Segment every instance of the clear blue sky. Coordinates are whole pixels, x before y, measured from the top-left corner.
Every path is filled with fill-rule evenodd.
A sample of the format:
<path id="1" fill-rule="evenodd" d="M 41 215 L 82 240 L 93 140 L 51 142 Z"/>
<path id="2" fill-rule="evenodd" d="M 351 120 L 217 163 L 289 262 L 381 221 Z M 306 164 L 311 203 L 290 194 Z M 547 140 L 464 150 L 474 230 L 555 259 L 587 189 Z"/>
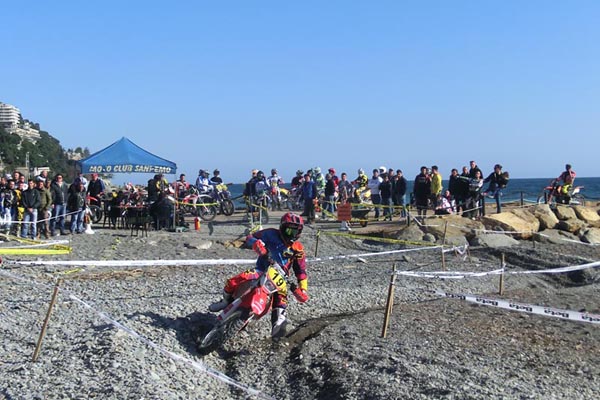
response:
<path id="1" fill-rule="evenodd" d="M 172 1 L 108 1 L 43 1 L 5 2 L 1 8 L 0 100 L 20 108 L 24 118 L 38 122 L 67 148 L 87 147 L 94 153 L 124 136 L 152 152 L 177 163 L 178 170 L 194 180 L 199 168 L 220 169 L 225 181 L 244 182 L 253 167 L 268 171 L 275 166 L 287 182 L 297 170 L 317 166 L 347 171 L 353 179 L 359 166 L 368 172 L 379 165 L 403 169 L 410 179 L 416 175 L 420 166 L 438 164 L 444 177 L 474 158 L 487 174 L 498 161 L 516 178 L 557 176 L 569 161 L 580 176 L 600 176 L 598 165 L 600 142 L 600 1 Z"/>

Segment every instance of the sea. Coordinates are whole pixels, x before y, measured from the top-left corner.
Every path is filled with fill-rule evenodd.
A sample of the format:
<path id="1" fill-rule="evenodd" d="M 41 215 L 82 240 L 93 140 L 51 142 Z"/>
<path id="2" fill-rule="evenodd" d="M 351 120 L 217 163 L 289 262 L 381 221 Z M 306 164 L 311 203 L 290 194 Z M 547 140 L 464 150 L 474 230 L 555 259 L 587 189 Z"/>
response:
<path id="1" fill-rule="evenodd" d="M 543 192 L 544 187 L 550 184 L 551 178 L 531 178 L 527 179 L 511 178 L 506 188 L 503 192 L 502 202 L 519 202 L 522 198 L 525 203 L 536 202 L 538 198 Z M 600 177 L 578 177 L 575 181 L 575 186 L 583 186 L 580 193 L 584 196 L 586 200 L 596 201 L 600 201 Z M 243 205 L 243 199 L 241 198 L 245 184 L 233 184 L 228 187 L 233 198 L 236 198 L 236 207 Z M 414 181 L 408 181 L 408 193 L 410 193 Z M 444 179 L 443 183 L 444 187 L 448 188 L 448 181 Z M 487 199 L 486 201 L 492 203 L 494 199 Z"/>

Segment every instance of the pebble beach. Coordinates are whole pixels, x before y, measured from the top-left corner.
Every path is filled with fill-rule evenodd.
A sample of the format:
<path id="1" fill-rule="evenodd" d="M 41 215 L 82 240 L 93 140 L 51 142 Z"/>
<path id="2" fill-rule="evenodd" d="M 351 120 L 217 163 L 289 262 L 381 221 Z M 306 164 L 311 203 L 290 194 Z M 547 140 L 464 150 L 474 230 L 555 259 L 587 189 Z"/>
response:
<path id="1" fill-rule="evenodd" d="M 209 329 L 216 316 L 207 311 L 208 305 L 219 297 L 226 278 L 250 266 L 255 253 L 239 246 L 249 229 L 241 214 L 202 224 L 201 229 L 182 232 L 155 231 L 131 236 L 131 231 L 94 227 L 94 234 L 64 236 L 73 252 L 62 255 L 4 255 L 0 278 L 0 399 L 240 399 L 244 398 L 311 399 L 491 399 L 593 399 L 600 390 L 600 354 L 598 325 L 486 307 L 432 294 L 432 290 L 471 294 L 599 314 L 598 271 L 593 269 L 558 275 L 508 275 L 503 296 L 498 295 L 498 275 L 448 280 L 397 276 L 394 304 L 385 339 L 381 335 L 392 267 L 402 271 L 438 271 L 442 269 L 441 253 L 426 246 L 382 242 L 364 237 L 329 235 L 323 232 L 338 232 L 339 223 L 319 222 L 305 229 L 302 240 L 310 260 L 308 266 L 310 302 L 289 304 L 290 330 L 280 342 L 271 341 L 268 317 L 260 321 L 217 351 L 201 358 L 196 351 L 197 336 Z M 500 249 L 472 246 L 468 252 L 449 251 L 443 261 L 448 271 L 488 271 L 497 269 L 502 256 L 509 271 L 534 270 L 589 263 L 600 259 L 600 247 L 573 243 L 543 243 L 524 240 L 509 248 Z M 31 361 L 57 278 L 61 280 L 58 295 L 38 359 Z M 21 243 L 5 238 L 2 247 L 18 247 Z M 204 265 L 185 265 L 185 261 L 212 260 Z M 369 230 L 373 236 L 381 236 L 375 223 Z M 103 261 L 119 261 L 110 267 Z"/>

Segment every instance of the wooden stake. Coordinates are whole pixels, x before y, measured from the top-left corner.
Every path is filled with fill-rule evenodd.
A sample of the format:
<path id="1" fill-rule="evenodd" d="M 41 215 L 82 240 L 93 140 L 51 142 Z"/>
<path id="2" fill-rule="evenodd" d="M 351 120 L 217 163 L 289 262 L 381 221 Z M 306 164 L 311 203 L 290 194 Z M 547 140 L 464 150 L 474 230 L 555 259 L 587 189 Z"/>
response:
<path id="1" fill-rule="evenodd" d="M 396 263 L 393 266 L 393 272 L 391 276 L 390 281 L 388 292 L 388 295 L 386 303 L 386 310 L 385 310 L 383 326 L 381 336 L 382 338 L 386 338 L 387 334 L 387 330 L 391 313 L 392 312 L 394 295 L 394 290 L 396 275 Z"/>
<path id="2" fill-rule="evenodd" d="M 318 255 L 318 250 L 319 240 L 321 232 L 320 230 L 317 230 L 316 238 L 315 251 L 315 257 L 319 256 Z"/>
<path id="3" fill-rule="evenodd" d="M 504 293 L 504 279 L 505 259 L 505 255 L 506 254 L 502 253 L 501 258 L 501 263 L 502 273 L 500 274 L 499 287 L 499 295 L 503 295 Z"/>
<path id="4" fill-rule="evenodd" d="M 48 308 L 47 312 L 37 343 L 32 359 L 32 362 L 36 362 L 40 352 L 42 344 L 43 339 L 45 335 L 51 314 L 57 298 L 60 282 L 61 284 L 61 279 L 58 279 L 55 285 L 53 293 L 50 304 Z"/>
<path id="5" fill-rule="evenodd" d="M 442 247 L 441 251 L 442 259 L 442 270 L 446 270 L 446 264 L 445 260 L 444 247 L 446 239 L 446 235 L 447 231 L 448 221 L 446 221 L 445 224 L 443 236 L 442 241 Z"/>

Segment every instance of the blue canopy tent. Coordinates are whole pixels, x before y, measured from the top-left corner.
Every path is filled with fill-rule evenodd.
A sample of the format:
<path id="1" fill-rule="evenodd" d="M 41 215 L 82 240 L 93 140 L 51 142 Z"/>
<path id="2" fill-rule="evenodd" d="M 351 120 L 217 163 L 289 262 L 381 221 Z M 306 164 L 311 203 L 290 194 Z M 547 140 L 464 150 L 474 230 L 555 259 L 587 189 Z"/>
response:
<path id="1" fill-rule="evenodd" d="M 162 174 L 175 174 L 177 167 L 175 163 L 157 156 L 143 149 L 124 137 L 109 146 L 79 161 L 81 172 L 86 173 L 112 174 L 117 173 L 139 173 Z"/>

